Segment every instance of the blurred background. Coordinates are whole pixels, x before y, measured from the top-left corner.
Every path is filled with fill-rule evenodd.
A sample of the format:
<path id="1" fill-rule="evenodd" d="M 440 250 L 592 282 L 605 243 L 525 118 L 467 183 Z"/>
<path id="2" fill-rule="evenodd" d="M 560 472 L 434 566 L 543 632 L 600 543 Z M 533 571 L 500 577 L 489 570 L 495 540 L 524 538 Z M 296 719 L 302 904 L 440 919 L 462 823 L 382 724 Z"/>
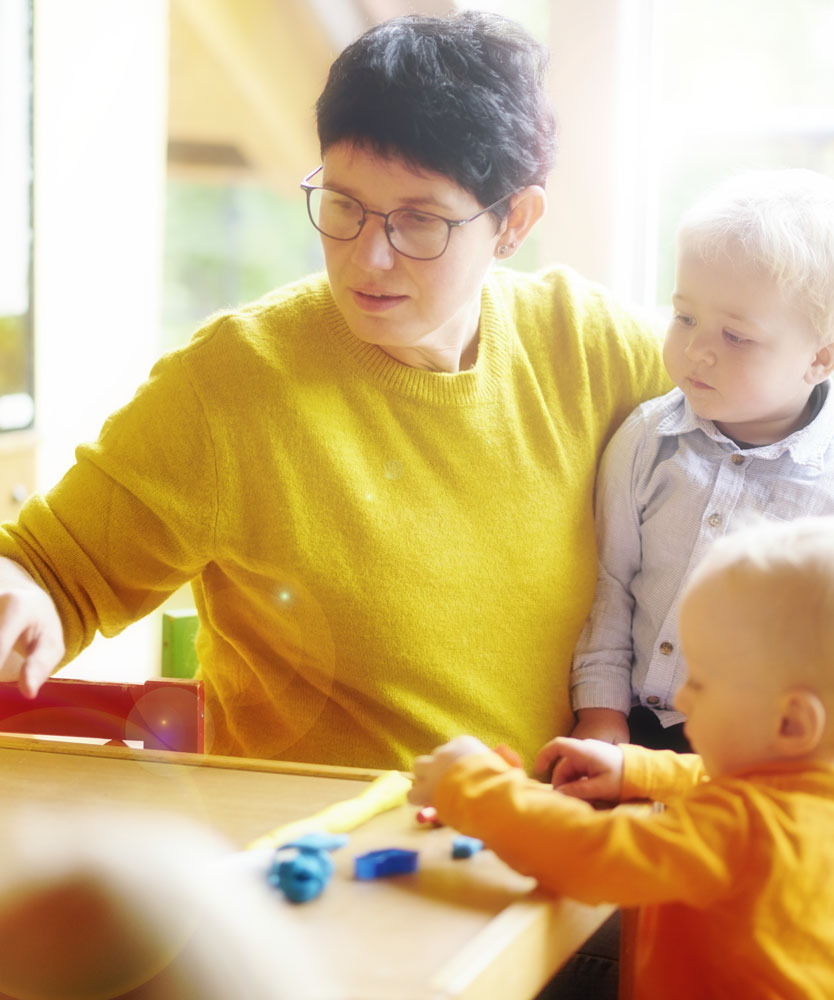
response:
<path id="1" fill-rule="evenodd" d="M 439 14 L 470 5 L 515 17 L 551 49 L 550 85 L 560 122 L 560 154 L 548 186 L 549 212 L 527 247 L 506 266 L 534 269 L 551 262 L 570 264 L 629 300 L 665 307 L 672 285 L 672 238 L 678 214 L 699 192 L 727 173 L 746 167 L 803 166 L 834 174 L 834 0 L 511 0 L 475 3 L 432 0 L 0 0 L 0 518 L 10 518 L 33 489 L 47 489 L 71 463 L 76 443 L 95 436 L 106 415 L 130 397 L 160 353 L 183 343 L 211 312 L 243 302 L 322 266 L 317 236 L 307 219 L 299 181 L 319 163 L 312 109 L 333 57 L 370 24 L 411 11 Z M 95 643 L 72 670 L 83 676 L 148 675 L 158 661 L 159 621 L 154 617 L 113 642 Z"/>

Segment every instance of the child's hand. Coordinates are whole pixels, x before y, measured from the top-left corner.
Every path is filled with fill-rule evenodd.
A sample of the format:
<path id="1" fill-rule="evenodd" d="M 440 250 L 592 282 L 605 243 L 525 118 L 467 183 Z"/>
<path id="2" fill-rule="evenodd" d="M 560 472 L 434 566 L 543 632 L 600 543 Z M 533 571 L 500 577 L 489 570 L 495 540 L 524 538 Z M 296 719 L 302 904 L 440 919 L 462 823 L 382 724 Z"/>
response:
<path id="1" fill-rule="evenodd" d="M 442 776 L 460 758 L 469 754 L 488 752 L 488 748 L 479 740 L 471 736 L 460 736 L 435 749 L 431 755 L 418 756 L 414 762 L 413 769 L 414 777 L 413 784 L 407 795 L 408 801 L 414 805 L 423 806 L 432 804 L 435 789 Z"/>
<path id="2" fill-rule="evenodd" d="M 602 708 L 581 709 L 577 713 L 578 721 L 569 736 L 573 739 L 587 739 L 598 740 L 614 744 L 629 742 L 629 732 L 626 716 L 620 711 Z M 559 747 L 559 737 L 550 741 L 539 750 L 534 766 L 534 772 L 542 781 L 552 780 L 552 775 L 561 754 Z"/>
<path id="3" fill-rule="evenodd" d="M 558 758 L 552 774 L 552 786 L 564 794 L 590 801 L 600 801 L 615 802 L 620 800 L 623 780 L 623 752 L 619 747 L 600 740 L 564 738 L 559 737 L 551 741 L 541 750 L 536 762 L 537 770 L 544 757 Z"/>
<path id="4" fill-rule="evenodd" d="M 593 709 L 579 709 L 576 714 L 578 720 L 569 737 L 576 739 L 594 739 L 616 744 L 629 742 L 629 732 L 627 718 L 623 713 L 617 710 L 602 708 Z"/>

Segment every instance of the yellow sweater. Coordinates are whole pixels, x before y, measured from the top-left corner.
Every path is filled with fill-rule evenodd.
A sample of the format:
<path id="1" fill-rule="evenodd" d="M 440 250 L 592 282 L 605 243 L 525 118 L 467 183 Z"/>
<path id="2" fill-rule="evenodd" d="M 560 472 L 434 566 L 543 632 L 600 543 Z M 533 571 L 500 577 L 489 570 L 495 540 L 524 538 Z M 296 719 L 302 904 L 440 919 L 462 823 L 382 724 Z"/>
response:
<path id="1" fill-rule="evenodd" d="M 110 636 L 148 612 L 190 578 L 201 623 L 197 644 L 209 715 L 208 747 L 217 753 L 382 767 L 407 766 L 412 756 L 464 730 L 517 746 L 529 759 L 545 740 L 571 726 L 567 679 L 573 645 L 589 608 L 596 577 L 591 492 L 598 455 L 615 427 L 638 402 L 668 388 L 656 334 L 613 306 L 601 290 L 565 270 L 528 277 L 497 269 L 484 289 L 477 365 L 454 376 L 409 368 L 351 336 L 322 276 L 288 287 L 244 309 L 214 318 L 186 347 L 162 358 L 132 401 L 108 419 L 97 443 L 78 448 L 75 465 L 52 491 L 25 504 L 17 524 L 0 531 L 0 553 L 19 560 L 51 593 L 63 622 L 69 660 L 99 631 Z"/>
<path id="2" fill-rule="evenodd" d="M 537 878 L 543 887 L 590 903 L 604 902 L 641 907 L 636 953 L 635 996 L 640 1000 L 830 1000 L 834 994 L 834 862 L 829 838 L 834 827 L 834 768 L 824 765 L 770 765 L 759 772 L 705 781 L 699 757 L 628 746 L 625 750 L 624 797 L 649 797 L 667 803 L 664 813 L 602 812 L 529 780 L 494 754 L 464 757 L 443 776 L 434 796 L 440 819 L 464 833 L 478 837 L 517 870 Z"/>

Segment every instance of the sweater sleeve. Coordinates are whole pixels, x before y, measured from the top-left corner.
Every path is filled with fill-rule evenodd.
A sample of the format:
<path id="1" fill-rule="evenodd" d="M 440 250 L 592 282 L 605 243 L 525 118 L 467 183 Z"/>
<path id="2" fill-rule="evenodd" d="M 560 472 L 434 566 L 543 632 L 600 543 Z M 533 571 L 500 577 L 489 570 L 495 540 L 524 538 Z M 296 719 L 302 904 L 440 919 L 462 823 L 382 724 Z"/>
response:
<path id="1" fill-rule="evenodd" d="M 595 811 L 588 803 L 567 797 L 545 785 L 532 784 L 519 768 L 511 768 L 494 753 L 463 757 L 444 775 L 434 795 L 439 818 L 465 834 L 479 838 L 514 869 L 536 878 L 543 888 L 591 903 L 606 902 L 630 906 L 676 901 L 705 906 L 732 890 L 748 836 L 749 823 L 740 799 L 719 789 L 700 788 L 697 801 L 684 798 L 660 814 L 627 806 L 610 811 Z"/>
<path id="2" fill-rule="evenodd" d="M 0 528 L 0 554 L 16 560 L 50 593 L 62 620 L 68 663 L 98 632 L 111 637 L 158 606 L 167 596 L 196 574 L 210 556 L 217 505 L 217 490 L 213 446 L 199 398 L 192 387 L 179 353 L 160 360 L 131 402 L 107 419 L 97 442 L 77 448 L 75 464 L 48 494 L 32 496 L 21 511 L 18 521 Z"/>
<path id="3" fill-rule="evenodd" d="M 592 608 L 578 641 L 573 660 L 570 682 L 572 709 L 611 708 L 628 715 L 632 702 L 631 674 L 633 661 L 632 620 L 634 601 L 630 585 L 641 564 L 640 518 L 634 500 L 634 482 L 635 468 L 644 438 L 644 424 L 638 407 L 617 431 L 603 454 L 595 489 L 595 524 L 598 551 L 597 580 Z"/>
<path id="4" fill-rule="evenodd" d="M 708 780 L 701 758 L 695 754 L 680 754 L 673 751 L 656 751 L 634 745 L 622 745 L 624 762 L 622 800 L 627 801 L 633 799 L 647 799 L 660 802 L 666 802 L 679 797 Z"/>

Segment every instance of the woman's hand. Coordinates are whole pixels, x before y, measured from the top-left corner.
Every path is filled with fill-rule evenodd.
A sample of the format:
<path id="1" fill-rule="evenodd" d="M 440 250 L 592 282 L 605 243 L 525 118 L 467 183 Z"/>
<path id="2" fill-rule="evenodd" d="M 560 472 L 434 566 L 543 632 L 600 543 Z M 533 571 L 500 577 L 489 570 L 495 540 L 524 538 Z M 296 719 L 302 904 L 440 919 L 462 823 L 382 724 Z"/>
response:
<path id="1" fill-rule="evenodd" d="M 473 736 L 460 736 L 435 749 L 432 754 L 419 756 L 415 759 L 413 767 L 414 778 L 412 787 L 407 796 L 409 802 L 418 806 L 432 805 L 435 787 L 448 769 L 460 758 L 470 754 L 488 752 L 488 747 Z"/>
<path id="2" fill-rule="evenodd" d="M 0 680 L 17 680 L 21 691 L 28 698 L 34 698 L 41 686 L 61 661 L 65 652 L 62 625 L 53 601 L 22 567 L 12 560 L 0 557 Z"/>
<path id="3" fill-rule="evenodd" d="M 559 737 L 549 742 L 540 753 L 540 757 L 546 752 L 557 760 L 552 777 L 553 787 L 566 795 L 590 801 L 618 802 L 621 798 L 623 777 L 623 752 L 619 747 L 605 741 Z"/>

